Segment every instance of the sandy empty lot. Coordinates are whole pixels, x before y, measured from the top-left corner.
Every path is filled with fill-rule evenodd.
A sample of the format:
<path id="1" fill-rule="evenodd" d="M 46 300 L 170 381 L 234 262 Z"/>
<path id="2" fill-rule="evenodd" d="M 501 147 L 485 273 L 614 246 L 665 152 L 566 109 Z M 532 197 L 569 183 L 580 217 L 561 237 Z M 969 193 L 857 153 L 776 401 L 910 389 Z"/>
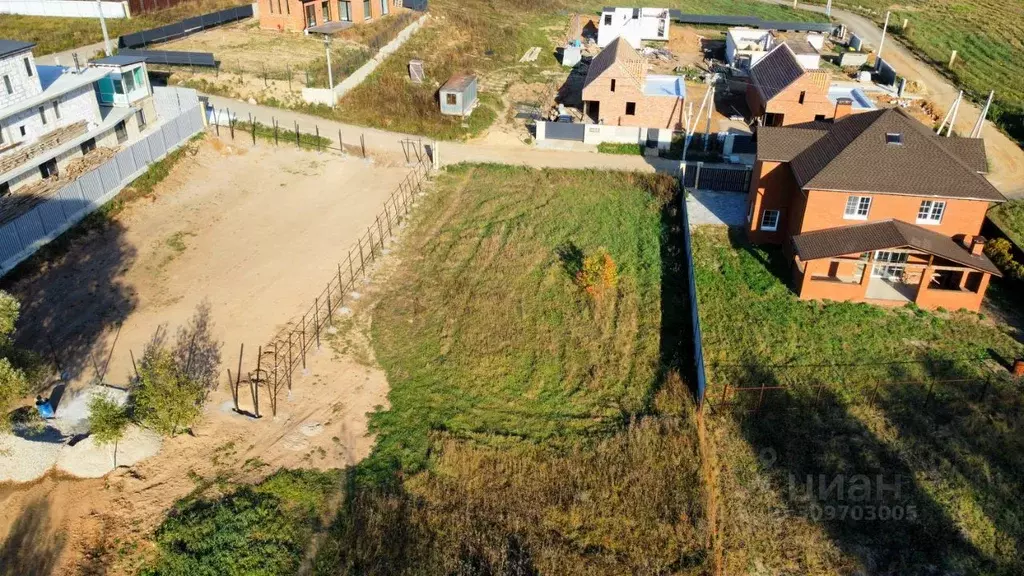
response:
<path id="1" fill-rule="evenodd" d="M 209 135 L 194 153 L 182 159 L 151 196 L 132 202 L 107 228 L 77 241 L 65 255 L 7 286 L 24 302 L 18 341 L 47 355 L 55 351 L 71 382 L 64 399 L 74 396 L 109 361 L 106 381 L 124 386 L 132 367 L 130 349 L 138 356 L 158 325 L 167 325 L 171 332 L 190 317 L 200 301 L 210 302 L 216 337 L 224 342 L 222 372 L 237 365 L 239 343 L 246 342 L 247 363 L 280 326 L 306 309 L 337 269 L 337 261 L 373 220 L 408 169 L 403 166 L 303 151 L 287 146 L 231 144 Z M 280 395 L 278 417 L 271 417 L 264 390 L 261 421 L 234 413 L 226 375 L 208 402 L 202 421 L 189 433 L 166 440 L 160 453 L 129 468 L 120 468 L 105 478 L 84 480 L 50 475 L 29 484 L 0 484 L 0 574 L 130 574 L 151 533 L 173 502 L 195 489 L 197 477 L 255 481 L 281 467 L 341 468 L 367 456 L 374 440 L 367 433 L 368 414 L 387 403 L 387 380 L 375 362 L 367 335 L 377 282 L 361 283 L 362 298 L 345 303 L 353 312 L 308 360 L 308 372 L 296 374 L 293 390 Z M 391 265 L 386 258 L 373 273 L 381 278 Z M 242 408 L 251 404 L 243 385 Z"/>
<path id="2" fill-rule="evenodd" d="M 74 389 L 93 379 L 106 365 L 105 382 L 125 385 L 132 370 L 131 350 L 137 358 L 156 329 L 164 324 L 173 334 L 204 300 L 211 304 L 215 333 L 224 343 L 225 364 L 235 366 L 240 343 L 252 354 L 292 317 L 304 311 L 337 270 L 337 263 L 381 210 L 384 202 L 408 172 L 405 167 L 298 150 L 291 146 L 247 145 L 241 138 L 230 144 L 210 136 L 194 156 L 185 157 L 154 194 L 129 206 L 108 229 L 77 243 L 61 260 L 7 288 L 23 302 L 17 341 L 50 357 L 55 352 Z"/>

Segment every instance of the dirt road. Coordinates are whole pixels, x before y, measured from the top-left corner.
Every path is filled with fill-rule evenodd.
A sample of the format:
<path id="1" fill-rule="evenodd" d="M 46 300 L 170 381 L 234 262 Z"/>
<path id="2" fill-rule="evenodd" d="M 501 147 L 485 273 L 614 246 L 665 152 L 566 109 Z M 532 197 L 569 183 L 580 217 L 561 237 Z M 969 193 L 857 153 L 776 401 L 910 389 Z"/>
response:
<path id="1" fill-rule="evenodd" d="M 985 121 L 982 133 L 990 163 L 990 172 L 987 176 L 994 186 L 1009 197 L 1024 197 L 1024 150 L 1018 144 L 1001 132 L 991 122 Z M 926 88 L 925 94 L 927 98 L 937 104 L 943 116 L 952 105 L 960 89 L 952 84 L 930 65 L 920 60 L 892 34 L 887 34 L 883 48 L 882 57 L 902 75 L 913 81 L 917 81 Z M 851 32 L 861 37 L 870 48 L 877 49 L 881 41 L 882 31 L 876 24 L 867 18 L 844 10 L 832 9 L 831 14 L 833 19 L 846 25 Z M 955 128 L 961 134 L 970 133 L 981 113 L 980 108 L 965 99 L 961 105 Z M 824 14 L 824 7 L 802 4 L 797 8 Z M 761 0 L 769 3 L 789 6 L 793 3 L 782 0 Z"/>

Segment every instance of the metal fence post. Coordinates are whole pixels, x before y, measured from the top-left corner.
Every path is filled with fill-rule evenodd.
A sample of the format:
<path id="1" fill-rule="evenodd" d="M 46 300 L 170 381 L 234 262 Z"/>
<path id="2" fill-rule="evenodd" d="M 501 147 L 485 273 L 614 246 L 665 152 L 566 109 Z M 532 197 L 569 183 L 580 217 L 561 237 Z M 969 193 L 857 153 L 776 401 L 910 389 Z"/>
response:
<path id="1" fill-rule="evenodd" d="M 361 134 L 360 137 L 360 142 L 362 153 L 362 157 L 366 159 L 366 154 L 365 139 L 363 134 Z"/>
<path id="2" fill-rule="evenodd" d="M 252 142 L 254 146 L 256 143 L 256 126 L 251 113 L 249 113 L 249 120 L 252 136 Z"/>
<path id="3" fill-rule="evenodd" d="M 320 337 L 319 310 L 319 299 L 315 297 L 314 313 L 315 329 L 317 348 L 319 350 L 321 346 Z"/>
<path id="4" fill-rule="evenodd" d="M 315 125 L 316 141 L 316 148 L 318 153 L 322 152 L 321 151 L 320 142 L 320 138 L 319 129 L 318 125 Z"/>

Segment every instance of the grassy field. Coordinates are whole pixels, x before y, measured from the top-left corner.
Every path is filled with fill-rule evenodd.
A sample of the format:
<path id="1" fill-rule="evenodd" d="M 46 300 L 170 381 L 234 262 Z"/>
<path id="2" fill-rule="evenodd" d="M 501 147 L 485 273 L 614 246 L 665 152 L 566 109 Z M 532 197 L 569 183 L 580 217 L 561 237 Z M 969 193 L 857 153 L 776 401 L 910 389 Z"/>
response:
<path id="1" fill-rule="evenodd" d="M 646 572 L 703 573 L 706 566 L 703 503 L 692 408 L 686 389 L 671 370 L 680 359 L 662 349 L 663 333 L 674 330 L 673 314 L 663 321 L 662 287 L 676 268 L 663 218 L 675 184 L 660 176 L 582 171 L 556 171 L 479 165 L 450 168 L 418 211 L 399 251 L 402 262 L 374 311 L 372 335 L 377 357 L 388 373 L 390 409 L 374 414 L 375 453 L 356 470 L 347 505 L 317 563 L 317 574 L 369 573 L 384 565 L 393 573 L 612 574 Z M 581 259 L 604 247 L 616 264 L 618 282 L 592 297 L 577 282 Z"/>
<path id="2" fill-rule="evenodd" d="M 1024 527 L 1016 503 L 1024 494 L 1018 479 L 1024 472 L 1020 390 L 997 364 L 1024 355 L 1022 345 L 978 314 L 943 312 L 932 314 L 911 307 L 889 310 L 861 304 L 801 302 L 780 279 L 789 276 L 780 250 L 750 247 L 741 236 L 718 228 L 700 228 L 693 237 L 711 405 L 718 403 L 724 386 L 786 386 L 783 391 L 770 391 L 756 416 L 721 406 L 713 420 L 713 437 L 723 469 L 722 541 L 726 543 L 728 573 L 747 573 L 760 565 L 769 573 L 925 573 L 1017 574 L 1024 568 L 1020 548 Z M 821 494 L 820 484 L 844 481 L 845 491 Z M 759 391 L 739 402 L 742 409 L 757 406 Z M 928 385 L 936 379 L 968 379 L 972 382 Z M 899 484 L 899 493 L 877 488 Z M 991 373 L 988 384 L 975 379 Z M 818 390 L 815 383 L 837 383 Z"/>
<path id="3" fill-rule="evenodd" d="M 889 27 L 930 62 L 964 87 L 975 101 L 984 102 L 990 90 L 995 90 L 996 96 L 990 117 L 1020 142 L 1024 142 L 1024 78 L 1017 64 L 1024 61 L 1024 29 L 1019 25 L 1024 19 L 1024 3 L 993 0 L 976 0 L 969 2 L 954 0 L 910 0 L 897 4 L 884 0 L 840 0 L 836 5 L 859 12 L 869 11 L 873 19 L 881 23 L 887 10 L 893 10 Z M 953 49 L 959 54 L 951 69 L 947 66 Z M 908 28 L 902 29 L 903 19 L 909 20 Z"/>
<path id="4" fill-rule="evenodd" d="M 987 216 L 1000 227 L 1005 234 L 1018 246 L 1024 246 L 1024 200 L 1013 200 L 997 205 L 988 211 Z"/>
<path id="5" fill-rule="evenodd" d="M 38 43 L 33 52 L 37 56 L 61 51 L 103 41 L 102 32 L 97 18 L 72 18 L 5 15 L 0 19 L 0 38 Z M 168 9 L 127 19 L 110 19 L 106 21 L 109 36 L 115 48 L 119 36 L 175 22 L 190 17 L 244 4 L 238 0 L 195 0 Z M 79 56 L 90 58 L 93 54 Z"/>

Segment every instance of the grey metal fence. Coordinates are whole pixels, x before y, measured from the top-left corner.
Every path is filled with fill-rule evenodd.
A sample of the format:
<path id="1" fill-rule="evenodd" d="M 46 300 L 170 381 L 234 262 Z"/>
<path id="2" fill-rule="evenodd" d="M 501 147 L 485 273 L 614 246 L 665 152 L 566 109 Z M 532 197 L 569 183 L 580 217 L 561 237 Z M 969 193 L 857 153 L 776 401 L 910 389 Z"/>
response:
<path id="1" fill-rule="evenodd" d="M 41 247 L 61 234 L 112 198 L 122 189 L 145 172 L 151 164 L 159 160 L 198 132 L 202 131 L 204 126 L 201 106 L 196 101 L 191 108 L 173 116 L 155 131 L 122 149 L 105 163 L 84 174 L 23 214 L 0 226 L 0 275 L 5 274 Z"/>
<path id="2" fill-rule="evenodd" d="M 691 323 L 693 352 L 697 403 L 702 409 L 707 382 L 703 352 L 702 333 L 700 323 L 699 310 L 695 277 L 692 244 L 686 199 L 687 193 L 685 188 L 680 196 L 686 266 L 686 271 L 690 308 L 689 312 Z"/>

